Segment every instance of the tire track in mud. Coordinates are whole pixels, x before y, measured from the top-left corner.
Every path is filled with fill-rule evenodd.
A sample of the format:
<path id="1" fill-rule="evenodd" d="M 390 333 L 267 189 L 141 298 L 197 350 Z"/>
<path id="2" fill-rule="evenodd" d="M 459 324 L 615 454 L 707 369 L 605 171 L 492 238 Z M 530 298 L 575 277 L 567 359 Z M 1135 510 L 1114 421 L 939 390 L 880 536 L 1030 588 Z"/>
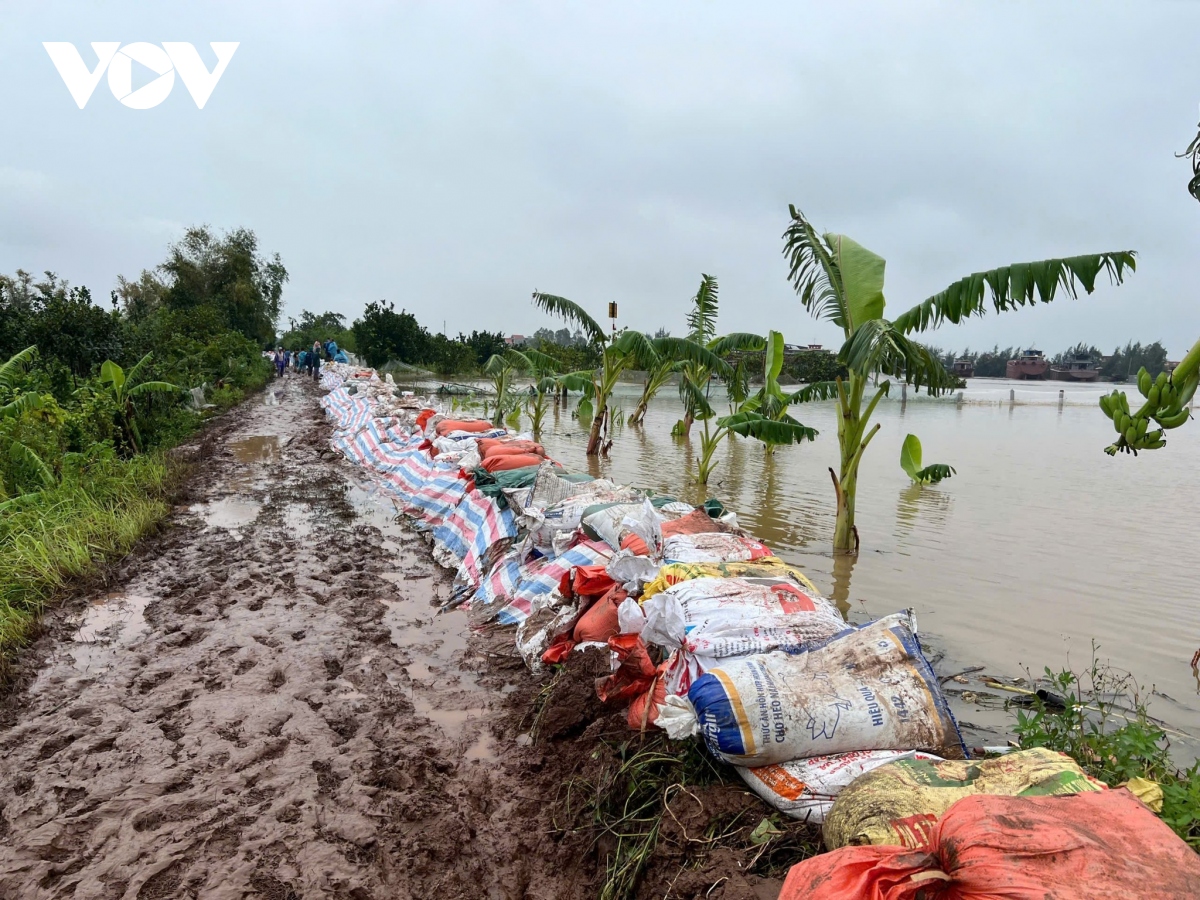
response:
<path id="1" fill-rule="evenodd" d="M 72 636 L 36 646 L 41 669 L 23 694 L 9 700 L 11 726 L 0 733 L 0 892 L 4 898 L 264 898 L 584 897 L 594 895 L 594 866 L 582 841 L 547 838 L 554 788 L 562 779 L 540 750 L 513 741 L 525 711 L 515 698 L 534 693 L 524 671 L 483 666 L 482 640 L 470 634 L 465 612 L 435 616 L 433 604 L 448 593 L 449 580 L 414 533 L 393 521 L 394 509 L 329 449 L 315 384 L 290 375 L 227 416 L 213 454 L 198 463 L 187 503 L 176 507 L 165 530 L 125 562 L 119 588 L 69 609 Z"/>

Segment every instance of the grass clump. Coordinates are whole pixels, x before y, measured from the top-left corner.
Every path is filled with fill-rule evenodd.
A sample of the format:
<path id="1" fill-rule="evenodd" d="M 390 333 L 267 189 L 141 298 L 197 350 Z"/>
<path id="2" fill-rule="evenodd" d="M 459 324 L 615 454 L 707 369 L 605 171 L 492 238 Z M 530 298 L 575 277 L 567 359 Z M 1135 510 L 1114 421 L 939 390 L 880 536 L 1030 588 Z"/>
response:
<path id="1" fill-rule="evenodd" d="M 730 850 L 742 859 L 742 873 L 773 876 L 817 851 L 818 830 L 766 810 L 759 799 L 747 790 L 730 768 L 715 761 L 697 742 L 670 743 L 663 734 L 650 734 L 619 742 L 603 741 L 593 753 L 587 771 L 565 782 L 558 801 L 568 820 L 562 830 L 589 829 L 593 834 L 592 846 L 604 868 L 604 879 L 598 896 L 603 900 L 627 900 L 652 887 L 653 894 L 679 886 L 692 875 L 706 877 L 701 871 L 714 850 Z M 724 870 L 713 873 L 714 884 L 724 879 Z M 653 870 L 654 885 L 644 884 Z"/>
<path id="2" fill-rule="evenodd" d="M 64 458 L 62 479 L 51 488 L 7 502 L 0 518 L 0 623 L 0 659 L 7 659 L 13 651 L 27 642 L 45 605 L 71 582 L 94 574 L 105 564 L 128 553 L 139 539 L 156 526 L 170 509 L 165 500 L 172 474 L 162 454 L 155 453 L 126 459 L 118 458 L 109 448 L 97 447 L 89 454 L 69 454 Z"/>
<path id="3" fill-rule="evenodd" d="M 1029 697 L 1030 709 L 1018 711 L 1015 731 L 1023 748 L 1044 747 L 1071 755 L 1087 773 L 1113 787 L 1138 777 L 1159 783 L 1163 794 L 1161 817 L 1191 847 L 1200 853 L 1200 760 L 1183 769 L 1172 760 L 1166 726 L 1149 715 L 1143 691 L 1131 675 L 1098 661 L 1094 645 L 1091 666 L 1080 674 L 1069 668 L 1056 672 L 1047 667 L 1044 672 L 1052 694 Z"/>

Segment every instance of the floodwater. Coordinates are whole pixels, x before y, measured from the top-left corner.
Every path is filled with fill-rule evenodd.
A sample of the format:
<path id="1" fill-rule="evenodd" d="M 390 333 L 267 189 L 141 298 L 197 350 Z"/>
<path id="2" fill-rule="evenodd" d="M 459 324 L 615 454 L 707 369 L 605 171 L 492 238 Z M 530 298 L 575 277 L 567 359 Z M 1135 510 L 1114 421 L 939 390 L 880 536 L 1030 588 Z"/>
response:
<path id="1" fill-rule="evenodd" d="M 1077 671 L 1090 665 L 1094 640 L 1101 659 L 1132 673 L 1153 697 L 1150 711 L 1183 732 L 1200 736 L 1200 684 L 1189 663 L 1200 644 L 1200 561 L 1192 531 L 1200 503 L 1200 421 L 1171 432 L 1166 449 L 1111 458 L 1101 451 L 1117 436 L 1095 400 L 1114 386 L 971 379 L 962 401 L 896 396 L 880 404 L 874 419 L 883 426 L 864 455 L 858 489 L 857 524 L 863 546 L 857 560 L 833 557 L 834 501 L 828 468 L 839 463 L 833 402 L 794 406 L 792 415 L 821 432 L 815 443 L 777 449 L 773 457 L 750 439 L 725 444 L 707 492 L 738 513 L 742 525 L 799 566 L 856 621 L 913 606 L 923 631 L 944 646 L 949 657 L 1009 677 L 1072 665 Z M 589 470 L 696 501 L 704 495 L 691 480 L 700 440 L 672 438 L 669 431 L 683 410 L 672 386 L 652 403 L 643 428 L 621 428 L 609 459 Z M 542 435 L 549 452 L 570 468 L 589 471 L 583 429 L 561 408 L 551 417 L 555 433 Z M 909 432 L 922 440 L 925 464 L 940 462 L 955 466 L 958 475 L 936 486 L 914 487 L 899 466 L 900 446 Z M 624 385 L 616 401 L 628 414 L 635 405 L 640 388 Z"/>

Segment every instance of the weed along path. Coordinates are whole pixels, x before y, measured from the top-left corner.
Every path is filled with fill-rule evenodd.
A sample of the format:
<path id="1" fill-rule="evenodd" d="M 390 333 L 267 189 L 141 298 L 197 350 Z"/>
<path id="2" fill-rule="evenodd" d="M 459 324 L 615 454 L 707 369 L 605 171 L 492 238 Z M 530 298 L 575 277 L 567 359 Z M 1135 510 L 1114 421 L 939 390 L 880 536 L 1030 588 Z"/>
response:
<path id="1" fill-rule="evenodd" d="M 196 468 L 165 529 L 126 560 L 105 592 L 78 598 L 47 618 L 49 634 L 27 655 L 28 683 L 7 698 L 0 738 L 0 896 L 7 898 L 356 898 L 594 898 L 597 851 L 591 834 L 562 825 L 554 800 L 584 759 L 595 765 L 598 730 L 590 681 L 558 703 L 536 742 L 524 735 L 538 690 L 505 643 L 472 632 L 465 611 L 434 615 L 450 584 L 415 533 L 394 521 L 395 509 L 331 450 L 314 383 L 292 376 L 226 416 L 190 448 Z"/>

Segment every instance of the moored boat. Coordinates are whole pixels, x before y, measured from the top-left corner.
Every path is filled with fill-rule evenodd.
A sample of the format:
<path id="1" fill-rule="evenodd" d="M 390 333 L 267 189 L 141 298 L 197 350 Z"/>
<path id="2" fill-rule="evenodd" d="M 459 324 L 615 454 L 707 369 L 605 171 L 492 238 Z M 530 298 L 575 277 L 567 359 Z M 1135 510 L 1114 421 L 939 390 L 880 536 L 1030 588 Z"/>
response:
<path id="1" fill-rule="evenodd" d="M 1041 351 L 1033 349 L 1022 350 L 1021 355 L 1014 359 L 1008 361 L 1006 365 L 1006 375 L 1009 379 L 1028 380 L 1034 379 L 1040 380 L 1045 378 L 1050 366 Z"/>

